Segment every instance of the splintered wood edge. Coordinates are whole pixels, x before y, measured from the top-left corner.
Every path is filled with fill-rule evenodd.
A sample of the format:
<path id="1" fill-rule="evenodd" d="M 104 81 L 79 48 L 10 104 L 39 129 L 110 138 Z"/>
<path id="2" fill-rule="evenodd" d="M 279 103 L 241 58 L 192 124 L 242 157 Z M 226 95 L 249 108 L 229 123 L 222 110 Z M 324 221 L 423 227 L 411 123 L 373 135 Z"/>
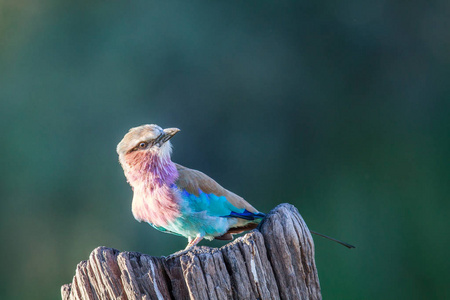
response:
<path id="1" fill-rule="evenodd" d="M 271 211 L 261 223 L 259 229 L 263 233 L 269 260 L 272 266 L 280 293 L 282 298 L 301 299 L 321 299 L 320 286 L 316 267 L 314 259 L 314 245 L 312 237 L 306 224 L 297 210 L 294 206 L 287 204 L 281 204 Z"/>

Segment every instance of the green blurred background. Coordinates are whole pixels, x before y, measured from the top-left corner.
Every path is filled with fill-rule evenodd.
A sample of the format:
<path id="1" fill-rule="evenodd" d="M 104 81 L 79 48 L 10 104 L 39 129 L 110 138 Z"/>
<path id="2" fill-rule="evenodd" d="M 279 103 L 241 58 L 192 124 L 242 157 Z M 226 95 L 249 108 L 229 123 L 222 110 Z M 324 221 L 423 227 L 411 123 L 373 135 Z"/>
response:
<path id="1" fill-rule="evenodd" d="M 148 123 L 183 129 L 173 140 L 175 162 L 203 171 L 265 212 L 285 201 L 296 205 L 310 228 L 357 245 L 353 251 L 316 236 L 316 259 L 324 299 L 442 299 L 450 297 L 448 285 L 450 234 L 449 208 L 450 180 L 450 1 L 223 1 L 114 1 L 0 0 L 0 28 L 1 216 L 1 299 L 59 299 L 61 285 L 72 281 L 77 262 L 87 259 L 92 249 L 101 245 L 158 256 L 167 255 L 186 246 L 186 239 L 164 234 L 134 220 L 131 210 L 132 191 L 126 182 L 114 148 L 130 127 Z M 217 247 L 225 243 L 201 243 Z"/>

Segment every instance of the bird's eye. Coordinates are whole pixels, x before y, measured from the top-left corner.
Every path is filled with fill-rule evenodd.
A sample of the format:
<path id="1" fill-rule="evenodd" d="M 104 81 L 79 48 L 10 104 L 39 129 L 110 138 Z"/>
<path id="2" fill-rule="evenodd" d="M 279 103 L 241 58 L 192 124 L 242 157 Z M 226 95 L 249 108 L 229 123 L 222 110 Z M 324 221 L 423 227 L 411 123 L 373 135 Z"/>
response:
<path id="1" fill-rule="evenodd" d="M 144 149 L 142 148 L 146 148 L 148 144 L 146 142 L 142 142 L 139 144 L 139 148 Z"/>

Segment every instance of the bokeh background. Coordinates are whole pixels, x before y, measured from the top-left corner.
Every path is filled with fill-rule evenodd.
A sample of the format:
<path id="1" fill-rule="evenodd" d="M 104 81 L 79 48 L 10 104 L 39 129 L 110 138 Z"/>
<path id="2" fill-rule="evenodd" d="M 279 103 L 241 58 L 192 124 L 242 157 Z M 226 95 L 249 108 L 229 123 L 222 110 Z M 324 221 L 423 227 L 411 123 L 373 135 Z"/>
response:
<path id="1" fill-rule="evenodd" d="M 120 1 L 0 0 L 0 63 L 1 181 L 0 200 L 1 248 L 0 299 L 60 299 L 60 285 L 71 282 L 78 262 L 85 260 L 94 248 L 101 245 L 158 256 L 172 253 L 186 246 L 186 239 L 164 234 L 134 220 L 130 210 L 132 194 L 118 162 L 115 147 L 130 127 L 148 123 L 183 129 L 173 140 L 175 162 L 203 171 L 265 212 L 285 201 L 296 205 L 310 228 L 357 245 L 354 251 L 315 236 L 316 258 L 324 299 L 448 299 L 450 231 L 449 211 L 450 179 L 450 1 L 219 1 Z M 201 245 L 221 246 L 220 241 Z"/>

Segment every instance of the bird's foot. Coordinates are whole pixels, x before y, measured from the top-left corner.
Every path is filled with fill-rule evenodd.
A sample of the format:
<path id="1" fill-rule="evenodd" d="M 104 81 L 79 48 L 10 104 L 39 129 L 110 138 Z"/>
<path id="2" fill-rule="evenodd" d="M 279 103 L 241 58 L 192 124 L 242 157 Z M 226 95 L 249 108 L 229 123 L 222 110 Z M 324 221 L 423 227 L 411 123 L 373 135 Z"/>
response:
<path id="1" fill-rule="evenodd" d="M 187 250 L 193 247 L 199 243 L 203 238 L 203 236 L 197 236 L 193 241 L 190 237 L 189 240 L 188 238 L 189 242 L 186 248 L 184 249 Z"/>

